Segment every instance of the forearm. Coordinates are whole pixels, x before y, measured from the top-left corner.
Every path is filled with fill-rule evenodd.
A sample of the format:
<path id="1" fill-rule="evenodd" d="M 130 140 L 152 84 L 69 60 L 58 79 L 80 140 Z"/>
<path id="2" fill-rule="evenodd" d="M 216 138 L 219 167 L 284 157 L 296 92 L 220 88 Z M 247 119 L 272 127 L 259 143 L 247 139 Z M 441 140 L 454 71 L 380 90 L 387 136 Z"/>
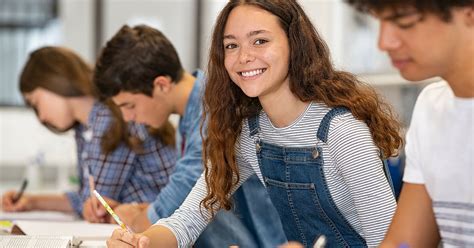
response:
<path id="1" fill-rule="evenodd" d="M 148 228 L 145 232 L 141 233 L 146 236 L 150 239 L 150 243 L 149 247 L 159 247 L 168 248 L 174 247 L 172 248 L 178 247 L 178 244 L 175 236 L 173 232 L 169 229 L 163 226 L 159 225 L 155 225 Z"/>
<path id="2" fill-rule="evenodd" d="M 59 195 L 30 195 L 32 211 L 33 210 L 57 211 L 67 212 L 71 212 L 74 210 L 73 209 L 68 199 L 65 194 L 61 194 Z"/>

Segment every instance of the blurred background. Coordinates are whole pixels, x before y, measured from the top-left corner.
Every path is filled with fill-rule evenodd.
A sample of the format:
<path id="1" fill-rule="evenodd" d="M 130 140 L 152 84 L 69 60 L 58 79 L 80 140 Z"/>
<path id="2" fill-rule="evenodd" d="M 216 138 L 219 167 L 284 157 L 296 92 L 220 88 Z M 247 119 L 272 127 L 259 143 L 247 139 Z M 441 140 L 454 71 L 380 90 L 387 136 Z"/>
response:
<path id="1" fill-rule="evenodd" d="M 10 188 L 18 188 L 23 177 L 29 178 L 32 188 L 47 191 L 74 187 L 74 181 L 76 159 L 75 146 L 72 134 L 57 136 L 40 125 L 33 112 L 25 107 L 17 86 L 19 73 L 30 51 L 45 45 L 61 45 L 73 49 L 89 62 L 93 64 L 102 46 L 123 25 L 147 24 L 161 30 L 174 44 L 186 70 L 191 71 L 197 68 L 205 69 L 210 38 L 215 18 L 226 2 L 225 0 L 0 0 L 0 192 Z M 358 14 L 341 0 L 299 0 L 302 5 L 331 50 L 333 61 L 337 68 L 353 72 L 372 85 L 394 106 L 404 124 L 408 126 L 414 102 L 420 90 L 427 82 L 416 84 L 405 82 L 391 66 L 388 57 L 377 49 L 378 23 L 370 17 Z M 402 166 L 402 158 L 397 158 L 392 161 L 394 165 Z"/>

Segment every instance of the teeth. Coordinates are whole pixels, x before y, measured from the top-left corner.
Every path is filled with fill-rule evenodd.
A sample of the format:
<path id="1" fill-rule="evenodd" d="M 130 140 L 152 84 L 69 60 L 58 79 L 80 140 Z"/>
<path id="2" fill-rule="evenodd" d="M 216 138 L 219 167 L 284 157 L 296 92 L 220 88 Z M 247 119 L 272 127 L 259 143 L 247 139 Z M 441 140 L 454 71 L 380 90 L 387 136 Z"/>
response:
<path id="1" fill-rule="evenodd" d="M 250 77 L 263 73 L 264 69 L 258 69 L 256 70 L 244 72 L 240 73 L 242 74 L 242 76 L 246 77 Z"/>

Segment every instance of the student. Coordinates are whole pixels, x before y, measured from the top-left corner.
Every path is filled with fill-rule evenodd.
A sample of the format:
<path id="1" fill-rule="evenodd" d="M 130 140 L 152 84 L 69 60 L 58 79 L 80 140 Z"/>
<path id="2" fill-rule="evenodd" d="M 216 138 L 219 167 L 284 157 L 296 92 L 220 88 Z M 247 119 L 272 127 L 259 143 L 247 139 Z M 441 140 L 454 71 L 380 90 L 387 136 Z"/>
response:
<path id="1" fill-rule="evenodd" d="M 131 228 L 137 231 L 144 231 L 161 218 L 169 217 L 182 203 L 203 172 L 201 127 L 202 113 L 201 107 L 205 76 L 203 71 L 197 70 L 191 74 L 183 69 L 175 48 L 162 32 L 145 25 L 140 25 L 135 27 L 123 26 L 105 46 L 97 62 L 94 80 L 103 98 L 110 98 L 119 106 L 125 119 L 158 128 L 174 113 L 180 116 L 177 140 L 179 157 L 175 172 L 171 175 L 169 184 L 158 194 L 154 202 L 146 206 L 127 204 L 117 206 L 115 210 Z M 237 194 L 238 198 L 239 215 L 245 216 L 255 212 L 266 213 L 266 218 L 253 219 L 250 225 L 241 221 L 232 211 L 221 211 L 213 222 L 194 244 L 195 247 L 226 247 L 237 244 L 243 247 L 273 247 L 286 240 L 276 211 L 272 205 L 266 191 L 255 176 L 246 183 L 247 187 Z M 260 209 L 253 209 L 247 202 L 256 203 Z M 106 214 L 102 208 L 99 217 Z M 250 231 L 254 227 L 259 230 Z"/>
<path id="2" fill-rule="evenodd" d="M 79 190 L 55 195 L 34 195 L 24 194 L 17 202 L 13 204 L 14 191 L 6 192 L 2 199 L 4 211 L 52 210 L 68 212 L 74 211 L 77 215 L 81 216 L 83 212 L 83 203 L 90 197 L 89 175 L 93 176 L 95 189 L 110 201 L 123 202 L 148 202 L 153 200 L 156 195 L 169 182 L 169 176 L 173 171 L 176 158 L 176 153 L 172 141 L 166 144 L 158 137 L 152 136 L 143 125 L 130 124 L 128 130 L 126 125 L 120 118 L 116 117 L 108 106 L 98 101 L 95 95 L 92 79 L 92 69 L 76 54 L 71 50 L 61 47 L 43 47 L 31 53 L 29 58 L 21 74 L 19 87 L 26 103 L 34 109 L 40 122 L 53 131 L 60 133 L 70 130 L 74 130 L 78 157 L 78 173 L 80 185 Z"/>
<path id="3" fill-rule="evenodd" d="M 418 97 L 406 139 L 406 166 L 404 174 L 404 184 L 395 216 L 382 246 L 387 247 L 398 247 L 403 243 L 410 247 L 436 247 L 441 240 L 443 247 L 474 247 L 474 154 L 474 0 L 383 1 L 351 0 L 348 2 L 361 10 L 372 13 L 380 21 L 379 48 L 389 54 L 393 64 L 407 80 L 418 81 L 437 76 L 445 80 L 427 86 Z"/>
<path id="4" fill-rule="evenodd" d="M 325 44 L 319 36 L 305 13 L 295 0 L 230 0 L 217 18 L 210 49 L 209 77 L 204 96 L 204 112 L 208 122 L 208 135 L 204 142 L 204 161 L 208 161 L 205 172 L 180 208 L 170 217 L 162 220 L 141 234 L 131 234 L 117 229 L 107 243 L 111 247 L 186 247 L 194 241 L 209 219 L 219 208 L 229 209 L 231 205 L 230 194 L 249 176 L 255 173 L 265 185 L 274 204 L 279 213 L 288 240 L 297 240 L 309 248 L 316 237 L 324 235 L 328 238 L 327 247 L 344 247 L 377 246 L 383 238 L 396 207 L 394 196 L 384 171 L 380 153 L 389 156 L 395 154 L 402 141 L 398 133 L 399 125 L 390 113 L 388 106 L 380 101 L 372 89 L 360 83 L 349 73 L 334 70 Z"/>

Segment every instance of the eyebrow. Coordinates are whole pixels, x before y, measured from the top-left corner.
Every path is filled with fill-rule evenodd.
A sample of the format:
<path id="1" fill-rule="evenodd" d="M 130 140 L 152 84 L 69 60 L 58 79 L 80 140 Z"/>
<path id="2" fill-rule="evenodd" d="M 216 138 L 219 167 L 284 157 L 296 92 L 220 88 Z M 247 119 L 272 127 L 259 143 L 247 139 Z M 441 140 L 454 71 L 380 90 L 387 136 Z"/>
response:
<path id="1" fill-rule="evenodd" d="M 124 103 L 116 104 L 116 106 L 120 108 L 128 105 L 131 105 L 131 103 L 125 102 Z"/>
<path id="2" fill-rule="evenodd" d="M 247 37 L 251 37 L 262 33 L 266 33 L 269 31 L 263 30 L 254 30 L 256 31 L 252 31 L 247 34 Z M 236 37 L 235 36 L 230 34 L 231 35 L 224 35 L 223 39 L 236 39 Z"/>
<path id="3" fill-rule="evenodd" d="M 409 12 L 400 13 L 402 12 L 396 13 L 395 14 L 385 17 L 380 18 L 383 20 L 390 21 L 394 21 L 398 19 L 413 15 L 420 13 L 417 11 L 407 11 Z"/>

